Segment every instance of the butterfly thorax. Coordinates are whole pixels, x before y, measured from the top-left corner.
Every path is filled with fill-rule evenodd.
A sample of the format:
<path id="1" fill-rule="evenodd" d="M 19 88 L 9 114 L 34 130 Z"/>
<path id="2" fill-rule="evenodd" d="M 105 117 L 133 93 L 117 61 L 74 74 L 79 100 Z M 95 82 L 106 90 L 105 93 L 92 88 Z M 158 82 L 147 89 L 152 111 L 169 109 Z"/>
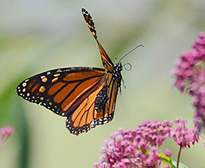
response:
<path id="1" fill-rule="evenodd" d="M 113 66 L 114 69 L 112 73 L 113 77 L 114 78 L 112 79 L 117 81 L 118 88 L 119 87 L 121 86 L 121 82 L 122 78 L 121 71 L 123 70 L 121 62 L 120 62 Z"/>

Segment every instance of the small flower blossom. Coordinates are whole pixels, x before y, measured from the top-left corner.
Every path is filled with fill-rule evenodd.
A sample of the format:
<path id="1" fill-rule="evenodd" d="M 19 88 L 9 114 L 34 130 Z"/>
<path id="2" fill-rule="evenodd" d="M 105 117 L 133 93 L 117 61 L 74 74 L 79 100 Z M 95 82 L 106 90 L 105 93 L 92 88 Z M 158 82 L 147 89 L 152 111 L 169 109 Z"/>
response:
<path id="1" fill-rule="evenodd" d="M 165 155 L 169 157 L 171 157 L 172 151 L 170 149 L 166 149 L 165 151 Z"/>
<path id="2" fill-rule="evenodd" d="M 9 136 L 12 134 L 14 130 L 12 126 L 6 126 L 0 129 L 0 147 L 1 149 L 4 145 Z"/>
<path id="3" fill-rule="evenodd" d="M 8 136 L 12 134 L 13 132 L 13 127 L 9 126 L 6 126 L 0 129 L 0 136 L 3 138 L 8 135 Z"/>
<path id="4" fill-rule="evenodd" d="M 163 168 L 172 168 L 168 165 L 164 165 L 166 166 L 163 166 Z"/>
<path id="5" fill-rule="evenodd" d="M 175 79 L 174 84 L 177 87 L 183 92 L 188 90 L 189 92 L 193 97 L 193 105 L 195 108 L 194 121 L 195 127 L 199 130 L 197 131 L 201 131 L 205 129 L 205 65 L 204 67 L 205 59 L 205 33 L 200 33 L 198 38 L 194 43 L 189 51 L 182 53 L 179 61 L 177 61 L 175 69 L 172 75 Z"/>
<path id="6" fill-rule="evenodd" d="M 185 125 L 187 121 L 185 120 L 179 119 L 175 119 L 174 122 L 176 125 L 176 129 L 172 129 L 171 132 L 170 137 L 172 137 L 178 145 L 179 145 L 184 148 L 187 147 L 191 148 L 190 147 L 190 143 L 194 144 L 194 143 L 199 141 L 199 136 L 198 132 L 194 127 L 190 129 L 187 129 L 185 126 Z"/>

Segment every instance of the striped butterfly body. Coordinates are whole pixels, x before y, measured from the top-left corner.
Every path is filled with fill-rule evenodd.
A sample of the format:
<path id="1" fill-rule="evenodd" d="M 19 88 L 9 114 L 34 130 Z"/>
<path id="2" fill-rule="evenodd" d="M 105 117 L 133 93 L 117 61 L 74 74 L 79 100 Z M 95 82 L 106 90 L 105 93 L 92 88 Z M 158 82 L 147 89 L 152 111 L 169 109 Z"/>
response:
<path id="1" fill-rule="evenodd" d="M 83 8 L 82 11 L 85 20 L 97 43 L 99 47 L 100 52 L 103 65 L 105 69 L 98 68 L 84 67 L 75 67 L 51 70 L 38 74 L 27 79 L 20 83 L 16 90 L 18 95 L 24 99 L 31 102 L 39 104 L 49 109 L 58 115 L 67 117 L 66 126 L 72 134 L 78 135 L 81 133 L 86 132 L 93 128 L 97 125 L 102 125 L 109 122 L 113 119 L 116 101 L 118 90 L 121 86 L 122 76 L 121 77 L 122 66 L 121 62 L 114 65 L 99 42 L 97 38 L 95 27 L 93 20 L 89 13 Z"/>

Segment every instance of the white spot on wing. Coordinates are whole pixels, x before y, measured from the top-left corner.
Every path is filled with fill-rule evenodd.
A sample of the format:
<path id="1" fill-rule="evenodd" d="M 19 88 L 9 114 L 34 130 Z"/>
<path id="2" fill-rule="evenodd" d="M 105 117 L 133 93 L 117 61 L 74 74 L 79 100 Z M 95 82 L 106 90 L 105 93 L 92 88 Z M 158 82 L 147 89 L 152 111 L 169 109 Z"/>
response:
<path id="1" fill-rule="evenodd" d="M 25 82 L 21 84 L 23 85 L 22 86 L 24 87 L 28 84 Z"/>

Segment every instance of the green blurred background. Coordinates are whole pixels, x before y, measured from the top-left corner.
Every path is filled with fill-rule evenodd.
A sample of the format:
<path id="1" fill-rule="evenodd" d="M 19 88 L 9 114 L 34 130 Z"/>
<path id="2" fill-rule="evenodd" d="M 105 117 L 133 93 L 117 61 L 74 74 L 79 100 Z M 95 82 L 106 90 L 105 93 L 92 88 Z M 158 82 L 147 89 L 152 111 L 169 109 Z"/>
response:
<path id="1" fill-rule="evenodd" d="M 170 71 L 174 68 L 174 64 L 181 52 L 188 50 L 199 32 L 203 32 L 205 28 L 205 0 L 194 1 L 188 0 L 174 1 L 126 0 L 107 0 L 101 1 L 97 0 L 83 0 L 79 1 L 69 0 L 34 0 L 0 0 L 0 6 L 0 122 L 0 127 L 10 124 L 15 128 L 15 132 L 10 138 L 5 146 L 0 152 L 0 168 L 7 168 L 64 168 L 77 167 L 90 168 L 94 162 L 98 161 L 100 155 L 98 151 L 104 140 L 109 138 L 109 135 L 121 127 L 128 129 L 136 129 L 139 124 L 146 120 L 173 120 L 178 117 L 187 119 L 189 128 L 193 126 L 192 119 L 193 108 L 191 104 L 191 97 L 180 93 L 177 89 L 171 87 Z M 122 90 L 122 94 L 118 96 L 117 104 L 113 121 L 103 126 L 98 126 L 87 133 L 76 136 L 69 133 L 65 126 L 65 118 L 58 116 L 41 106 L 24 101 L 15 92 L 16 86 L 24 79 L 38 73 L 55 68 L 80 66 L 103 67 L 97 45 L 84 20 L 81 11 L 82 6 L 86 8 L 91 14 L 95 22 L 99 40 L 113 61 L 115 57 L 119 58 L 139 44 L 144 44 L 145 48 L 139 48 L 124 59 L 122 63 L 132 63 L 132 71 L 122 71 L 127 88 Z M 190 149 L 184 149 L 180 161 L 192 168 L 204 167 L 204 158 L 205 150 L 201 141 Z M 169 147 L 173 152 L 172 159 L 176 160 L 178 148 L 170 139 L 164 144 L 162 151 Z"/>

